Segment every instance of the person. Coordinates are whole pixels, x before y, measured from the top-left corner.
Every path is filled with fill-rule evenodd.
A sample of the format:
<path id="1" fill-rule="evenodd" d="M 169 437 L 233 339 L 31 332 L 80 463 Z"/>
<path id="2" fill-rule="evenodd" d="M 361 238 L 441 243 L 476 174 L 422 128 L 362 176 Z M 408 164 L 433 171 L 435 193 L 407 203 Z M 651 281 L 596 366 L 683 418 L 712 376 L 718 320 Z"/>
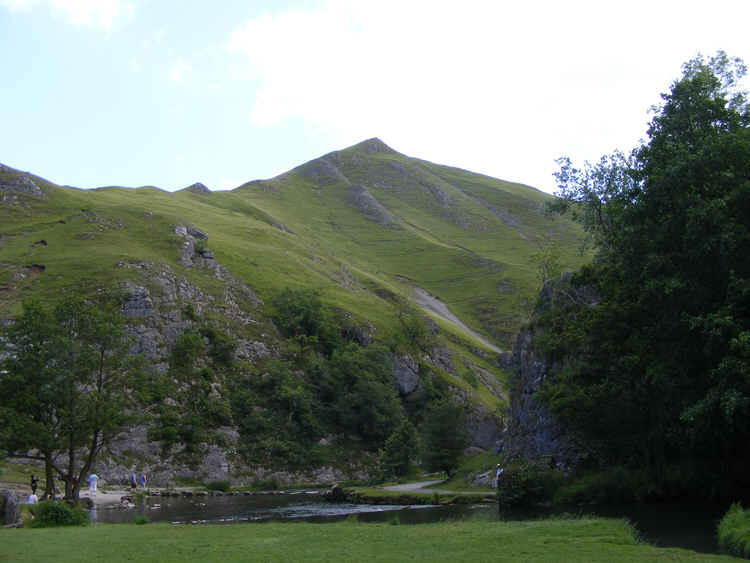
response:
<path id="1" fill-rule="evenodd" d="M 135 491 L 137 484 L 136 476 L 135 472 L 132 472 L 130 476 L 130 486 L 133 491 Z"/>
<path id="2" fill-rule="evenodd" d="M 27 500 L 27 504 L 32 505 L 34 505 L 38 503 L 38 498 L 35 491 L 33 491 L 29 496 Z"/>
<path id="3" fill-rule="evenodd" d="M 500 482 L 503 474 L 504 470 L 501 466 L 501 464 L 497 464 L 497 467 L 495 481 L 495 489 L 499 489 Z"/>
<path id="4" fill-rule="evenodd" d="M 95 496 L 97 492 L 97 483 L 99 479 L 99 478 L 95 473 L 91 473 L 88 478 L 89 482 L 89 491 L 93 497 L 94 496 Z"/>
<path id="5" fill-rule="evenodd" d="M 33 474 L 32 473 L 30 483 L 31 489 L 33 494 L 36 495 L 37 490 L 38 486 L 38 478 Z"/>
<path id="6" fill-rule="evenodd" d="M 141 486 L 145 489 L 146 485 L 146 477 L 145 473 L 141 473 L 140 478 L 140 482 Z"/>

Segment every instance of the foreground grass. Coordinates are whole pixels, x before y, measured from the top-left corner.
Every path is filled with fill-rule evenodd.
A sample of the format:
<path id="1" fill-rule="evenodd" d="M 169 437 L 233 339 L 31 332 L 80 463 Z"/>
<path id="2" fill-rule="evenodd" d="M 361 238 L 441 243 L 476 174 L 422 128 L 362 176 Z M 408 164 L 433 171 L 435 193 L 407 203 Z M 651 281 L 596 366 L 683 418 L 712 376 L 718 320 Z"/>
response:
<path id="1" fill-rule="evenodd" d="M 624 521 L 593 519 L 501 523 L 484 521 L 468 521 L 404 526 L 354 523 L 318 524 L 305 523 L 196 526 L 173 526 L 165 524 L 140 526 L 120 525 L 102 525 L 88 528 L 0 530 L 0 561 L 106 561 L 110 563 L 120 561 L 422 561 L 607 561 L 732 561 L 731 557 L 706 555 L 684 550 L 656 548 L 636 541 L 629 526 Z"/>

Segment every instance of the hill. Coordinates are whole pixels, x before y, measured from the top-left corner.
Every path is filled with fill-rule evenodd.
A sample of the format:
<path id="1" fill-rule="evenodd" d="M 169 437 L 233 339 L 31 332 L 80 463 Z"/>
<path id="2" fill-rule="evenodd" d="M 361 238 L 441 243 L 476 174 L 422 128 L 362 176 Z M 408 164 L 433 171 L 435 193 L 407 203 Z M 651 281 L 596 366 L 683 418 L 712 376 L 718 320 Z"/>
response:
<path id="1" fill-rule="evenodd" d="M 554 240 L 563 267 L 573 268 L 583 262 L 577 251 L 581 231 L 570 220 L 545 215 L 544 205 L 552 197 L 532 188 L 405 156 L 375 138 L 346 149 L 330 153 L 274 178 L 249 182 L 230 192 L 212 192 L 200 183 L 171 194 L 154 187 L 84 190 L 56 185 L 36 176 L 4 166 L 0 167 L 0 318 L 9 319 L 20 312 L 22 300 L 32 297 L 51 303 L 73 286 L 91 288 L 120 284 L 131 295 L 125 309 L 136 343 L 134 350 L 145 354 L 155 373 L 167 373 L 179 336 L 205 322 L 228 333 L 237 345 L 233 356 L 248 373 L 263 374 L 268 362 L 284 359 L 288 342 L 271 319 L 274 311 L 264 304 L 284 288 L 317 290 L 323 303 L 338 315 L 357 344 L 392 342 L 409 301 L 422 309 L 434 338 L 428 350 L 393 350 L 393 373 L 402 402 L 412 414 L 420 412 L 414 394 L 425 388 L 428 372 L 476 406 L 470 425 L 474 445 L 491 448 L 502 424 L 499 415 L 506 406 L 505 375 L 496 352 L 510 348 L 525 314 L 524 303 L 538 291 L 536 252 Z M 141 436 L 138 447 L 129 442 L 120 448 L 158 457 L 158 451 Z M 113 468 L 128 464 L 113 460 Z"/>

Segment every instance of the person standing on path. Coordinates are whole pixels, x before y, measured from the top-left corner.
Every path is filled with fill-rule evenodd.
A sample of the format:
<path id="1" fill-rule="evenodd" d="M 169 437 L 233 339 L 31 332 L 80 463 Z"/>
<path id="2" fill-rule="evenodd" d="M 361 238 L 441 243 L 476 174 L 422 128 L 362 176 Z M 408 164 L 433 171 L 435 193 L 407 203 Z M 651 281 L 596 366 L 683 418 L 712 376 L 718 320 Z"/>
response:
<path id="1" fill-rule="evenodd" d="M 146 487 L 146 477 L 145 473 L 141 473 L 140 479 L 140 483 L 143 489 L 147 488 Z"/>
<path id="2" fill-rule="evenodd" d="M 136 490 L 137 486 L 137 482 L 136 473 L 132 472 L 130 476 L 130 486 L 133 492 Z"/>
<path id="3" fill-rule="evenodd" d="M 500 484 L 502 476 L 504 472 L 504 470 L 501 466 L 501 464 L 497 464 L 497 467 L 495 481 L 495 489 L 499 489 Z"/>
<path id="4" fill-rule="evenodd" d="M 95 473 L 91 473 L 88 478 L 89 482 L 89 491 L 91 495 L 92 496 L 96 496 L 97 490 L 97 483 L 99 479 L 99 478 Z"/>
<path id="5" fill-rule="evenodd" d="M 38 486 L 38 479 L 33 473 L 31 476 L 30 482 L 30 486 L 33 494 L 36 495 L 37 490 Z"/>

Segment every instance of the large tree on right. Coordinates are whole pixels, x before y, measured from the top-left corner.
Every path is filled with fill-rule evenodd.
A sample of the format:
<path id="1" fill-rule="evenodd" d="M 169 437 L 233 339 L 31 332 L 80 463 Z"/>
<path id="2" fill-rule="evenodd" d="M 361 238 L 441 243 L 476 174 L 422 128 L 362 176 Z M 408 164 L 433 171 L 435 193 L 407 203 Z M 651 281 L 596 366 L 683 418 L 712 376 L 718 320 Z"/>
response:
<path id="1" fill-rule="evenodd" d="M 560 161 L 558 210 L 572 212 L 583 224 L 598 251 L 592 263 L 576 274 L 572 284 L 596 289 L 599 299 L 596 306 L 567 303 L 549 310 L 537 321 L 549 331 L 539 347 L 557 367 L 541 395 L 555 416 L 587 441 L 602 464 L 626 464 L 646 469 L 654 491 L 662 494 L 687 490 L 706 496 L 730 494 L 749 489 L 750 433 L 750 111 L 745 93 L 738 86 L 746 71 L 741 61 L 720 52 L 713 58 L 696 57 L 684 65 L 682 77 L 673 83 L 651 121 L 647 141 L 628 155 L 618 153 L 576 170 L 567 158 Z"/>

